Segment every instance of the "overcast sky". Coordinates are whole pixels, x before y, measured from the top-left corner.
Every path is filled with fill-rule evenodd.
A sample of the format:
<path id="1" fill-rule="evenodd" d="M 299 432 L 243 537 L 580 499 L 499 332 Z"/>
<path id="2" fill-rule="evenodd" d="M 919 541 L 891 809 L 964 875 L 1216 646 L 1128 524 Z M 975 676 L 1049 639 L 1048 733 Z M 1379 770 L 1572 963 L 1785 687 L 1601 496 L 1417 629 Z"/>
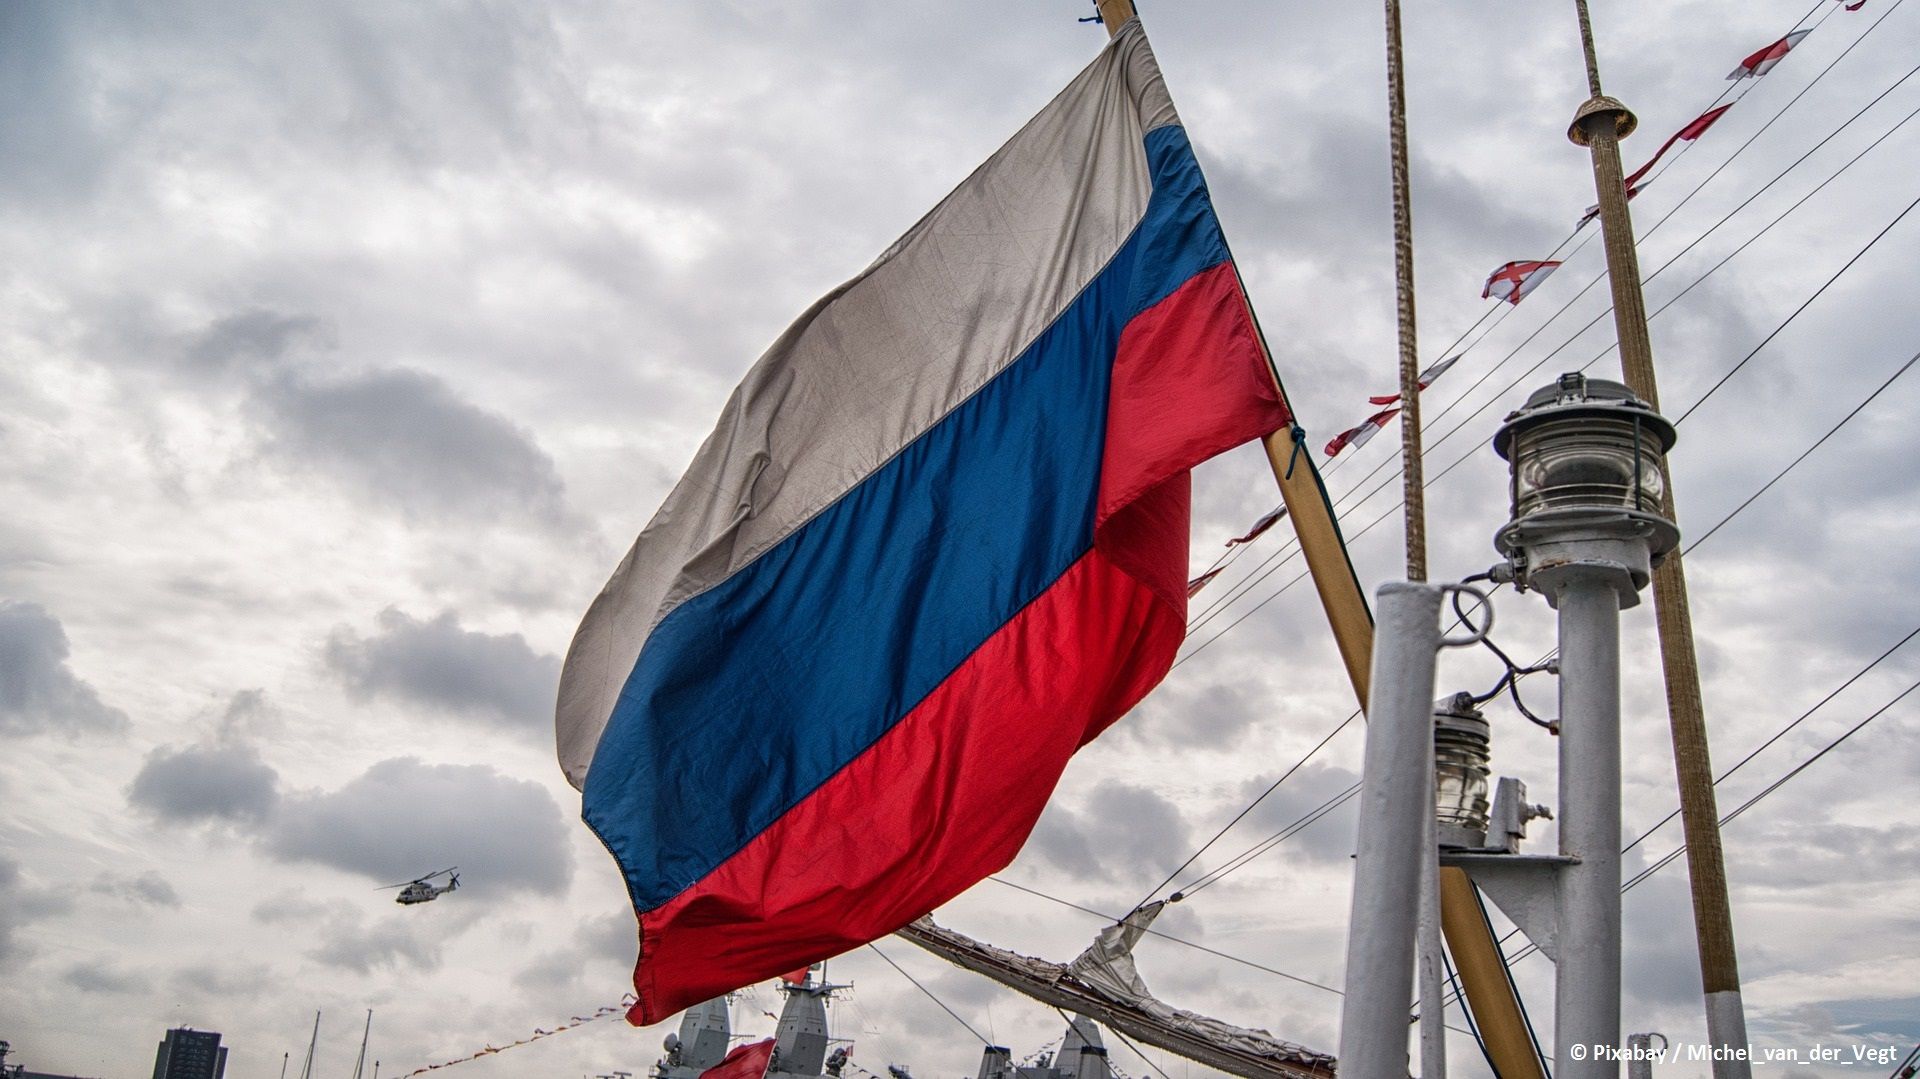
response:
<path id="1" fill-rule="evenodd" d="M 528 1035 L 621 997 L 635 946 L 622 887 L 552 759 L 550 704 L 561 655 L 581 612 L 691 456 L 733 383 L 795 314 L 867 263 L 1073 77 L 1105 39 L 1077 0 L 985 0 L 940 11 L 914 3 L 108 3 L 5 0 L 0 7 L 0 1035 L 30 1069 L 115 1079 L 144 1076 L 167 1026 L 221 1030 L 233 1079 L 271 1079 L 325 1010 L 316 1075 L 345 1079 L 366 1008 L 385 1076 Z M 1147 25 L 1299 413 L 1316 447 L 1393 388 L 1395 362 L 1381 27 L 1377 4 L 1234 2 L 1148 5 Z M 1920 624 L 1915 375 L 1893 387 L 1688 560 L 1716 761 L 1728 766 Z M 1920 844 L 1914 833 L 1920 707 L 1909 697 L 1725 832 L 1752 1033 L 1763 1046 L 1920 1042 Z M 1077 760 L 1009 880 L 1103 911 L 1123 912 L 1352 709 L 1310 587 L 1261 605 Z M 1431 363 L 1485 310 L 1480 281 L 1503 261 L 1545 257 L 1594 197 L 1587 158 L 1564 134 L 1585 89 L 1567 3 L 1409 4 L 1407 34 L 1422 358 Z M 1684 423 L 1674 459 L 1683 531 L 1699 537 L 1920 350 L 1920 220 L 1905 219 Z M 1666 413 L 1678 417 L 1915 198 L 1916 124 L 1903 127 L 1652 323 Z M 1857 13 L 1824 4 L 1818 30 L 1633 204 L 1643 234 L 1849 47 L 1853 51 L 1641 246 L 1650 274 L 1908 71 L 1920 12 L 1873 0 Z M 1528 389 L 1601 354 L 1610 319 L 1547 358 L 1606 304 L 1591 242 L 1428 393 L 1430 473 L 1464 455 L 1428 501 L 1436 577 L 1484 570 L 1504 511 L 1503 467 L 1485 441 Z M 1340 985 L 1354 817 L 1346 808 L 1167 914 L 1165 931 L 1315 982 Z M 1640 114 L 1628 168 L 1715 98 L 1738 59 L 1787 32 L 1811 0 L 1676 0 L 1596 11 L 1606 85 Z M 1161 940 L 1148 940 L 1141 969 L 1164 999 L 1330 1051 L 1338 1044 L 1336 995 Z M 866 1068 L 903 1062 L 921 1076 L 972 1074 L 980 1043 L 869 951 L 831 964 L 855 989 L 834 1016 Z M 1703 1036 L 1683 863 L 1627 898 L 1627 1029 Z M 1920 78 L 1900 86 L 1647 286 L 1658 308 L 1920 105 Z M 1646 606 L 1626 616 L 1628 834 L 1663 817 L 1676 798 Z M 1898 652 L 1726 782 L 1720 805 L 1734 806 L 1920 678 L 1920 653 Z M 944 923 L 1061 961 L 1085 946 L 1099 920 L 989 881 L 940 912 Z M 895 941 L 880 946 L 980 1030 L 1023 1057 L 1060 1033 L 1055 1013 Z M 466 1077 L 644 1072 L 665 1033 L 606 1021 L 461 1068 Z M 1197 474 L 1195 570 L 1277 500 L 1260 454 L 1246 448 Z M 1214 866 L 1355 781 L 1357 724 L 1199 862 Z M 1400 543 L 1391 485 L 1348 518 L 1355 564 L 1370 587 L 1399 574 Z M 1502 706 L 1493 712 L 1496 767 L 1552 800 L 1552 741 Z M 1528 659 L 1552 647 L 1550 614 L 1536 596 L 1502 595 L 1496 639 Z M 460 892 L 404 910 L 374 888 L 457 863 Z M 1330 472 L 1337 495 L 1393 455 L 1397 427 Z M 739 1030 L 769 1032 L 778 998 L 767 986 L 735 1002 Z M 1516 967 L 1537 1018 L 1550 1015 L 1551 967 L 1537 956 Z M 1447 657 L 1442 685 L 1481 690 L 1495 677 L 1484 657 Z M 1291 562 L 1195 635 L 1208 639 L 1298 572 Z M 1285 539 L 1278 528 L 1200 597 L 1197 613 Z M 1630 874 L 1679 842 L 1672 824 L 1627 857 Z M 1526 692 L 1547 713 L 1554 691 L 1541 677 Z M 1456 1034 L 1459 1075 L 1481 1067 Z"/>

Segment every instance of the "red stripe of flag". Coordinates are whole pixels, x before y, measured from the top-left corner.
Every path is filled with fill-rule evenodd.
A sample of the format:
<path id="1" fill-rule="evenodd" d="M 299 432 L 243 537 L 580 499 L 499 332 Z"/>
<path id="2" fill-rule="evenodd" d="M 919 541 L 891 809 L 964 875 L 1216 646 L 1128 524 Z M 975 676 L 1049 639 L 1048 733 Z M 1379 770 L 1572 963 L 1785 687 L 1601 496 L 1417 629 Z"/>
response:
<path id="1" fill-rule="evenodd" d="M 1646 164 L 1625 178 L 1626 187 L 1632 188 L 1661 158 L 1677 141 L 1692 141 L 1700 137 L 1723 115 L 1733 107 L 1734 101 L 1707 111 L 1688 123 L 1666 141 Z"/>

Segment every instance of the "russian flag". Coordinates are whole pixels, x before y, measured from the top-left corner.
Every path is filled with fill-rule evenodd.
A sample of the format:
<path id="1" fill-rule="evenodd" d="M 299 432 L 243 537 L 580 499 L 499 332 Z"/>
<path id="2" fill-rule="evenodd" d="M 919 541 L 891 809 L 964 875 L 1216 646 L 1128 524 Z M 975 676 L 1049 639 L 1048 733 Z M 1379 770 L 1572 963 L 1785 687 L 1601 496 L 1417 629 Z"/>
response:
<path id="1" fill-rule="evenodd" d="M 1132 24 L 1058 97 L 868 269 L 812 306 L 750 370 L 691 465 L 587 613 L 566 659 L 555 722 L 561 767 L 583 794 L 584 818 L 618 861 L 640 920 L 634 1023 L 654 1023 L 691 1004 L 846 951 L 927 913 L 1015 858 L 1072 754 L 1134 705 L 1168 670 L 1185 630 L 1190 467 L 1289 422 L 1196 162 L 1139 24 Z"/>

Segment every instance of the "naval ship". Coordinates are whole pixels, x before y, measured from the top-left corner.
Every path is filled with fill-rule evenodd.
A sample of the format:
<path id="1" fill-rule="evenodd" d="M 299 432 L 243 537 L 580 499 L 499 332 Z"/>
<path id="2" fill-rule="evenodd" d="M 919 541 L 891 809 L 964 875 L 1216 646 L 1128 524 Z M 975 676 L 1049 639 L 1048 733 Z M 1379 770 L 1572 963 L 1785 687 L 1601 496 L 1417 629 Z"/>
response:
<path id="1" fill-rule="evenodd" d="M 852 1040 L 831 1037 L 826 1008 L 834 993 L 851 987 L 815 979 L 813 968 L 796 979 L 781 981 L 777 987 L 785 998 L 764 1070 L 765 1079 L 913 1079 L 906 1065 L 889 1063 L 885 1078 L 851 1062 Z M 762 1067 L 753 1051 L 767 1043 L 735 1044 L 746 1035 L 736 1035 L 731 1028 L 730 997 L 718 997 L 686 1010 L 677 1031 L 666 1035 L 663 1056 L 657 1061 L 649 1079 L 731 1079 L 730 1059 L 742 1061 L 747 1076 L 759 1076 Z M 986 1045 L 975 1079 L 1120 1079 L 1111 1067 L 1098 1025 L 1084 1015 L 1070 1018 L 1057 1051 L 1042 1052 L 1026 1063 L 1015 1063 L 1009 1047 Z"/>

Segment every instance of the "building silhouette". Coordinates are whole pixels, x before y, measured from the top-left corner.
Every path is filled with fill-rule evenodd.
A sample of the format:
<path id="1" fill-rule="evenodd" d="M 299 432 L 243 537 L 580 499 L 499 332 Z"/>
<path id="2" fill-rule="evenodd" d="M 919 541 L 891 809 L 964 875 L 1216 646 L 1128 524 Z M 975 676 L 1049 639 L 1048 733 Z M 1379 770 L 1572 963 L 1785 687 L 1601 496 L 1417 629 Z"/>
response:
<path id="1" fill-rule="evenodd" d="M 220 1044 L 221 1036 L 218 1032 L 198 1031 L 188 1028 L 170 1029 L 157 1049 L 153 1079 L 222 1079 L 228 1050 Z"/>

